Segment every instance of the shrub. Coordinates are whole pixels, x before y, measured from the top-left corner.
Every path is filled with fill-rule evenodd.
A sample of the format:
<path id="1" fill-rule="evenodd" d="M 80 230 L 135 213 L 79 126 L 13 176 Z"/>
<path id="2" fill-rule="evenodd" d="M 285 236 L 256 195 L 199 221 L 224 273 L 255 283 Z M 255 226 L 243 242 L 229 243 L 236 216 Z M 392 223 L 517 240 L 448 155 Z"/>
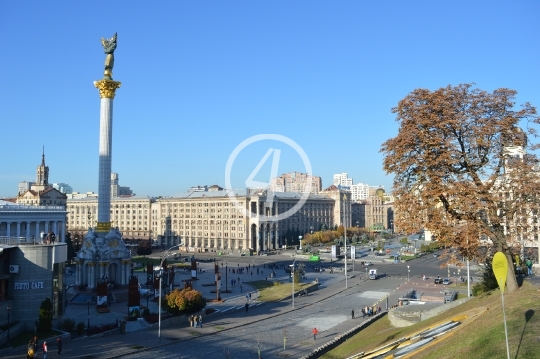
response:
<path id="1" fill-rule="evenodd" d="M 41 304 L 39 312 L 38 328 L 37 328 L 39 332 L 43 332 L 51 330 L 52 326 L 53 313 L 52 312 L 53 307 L 50 298 L 46 298 Z"/>
<path id="2" fill-rule="evenodd" d="M 480 282 L 472 287 L 472 294 L 473 296 L 477 296 L 483 293 L 484 293 L 484 287 Z"/>
<path id="3" fill-rule="evenodd" d="M 280 281 L 273 281 L 273 285 L 276 286 L 278 286 L 282 284 Z"/>
<path id="4" fill-rule="evenodd" d="M 61 326 L 65 331 L 70 332 L 75 328 L 75 322 L 73 319 L 69 318 L 66 318 L 62 320 Z"/>
<path id="5" fill-rule="evenodd" d="M 83 322 L 78 322 L 76 326 L 77 333 L 78 335 L 82 335 L 84 333 L 85 327 L 85 323 Z"/>
<path id="6" fill-rule="evenodd" d="M 203 297 L 201 292 L 188 288 L 186 289 L 178 290 L 174 290 L 165 296 L 164 305 L 171 314 L 177 315 L 183 312 L 193 312 L 198 311 L 202 309 L 206 306 L 206 299 Z"/>

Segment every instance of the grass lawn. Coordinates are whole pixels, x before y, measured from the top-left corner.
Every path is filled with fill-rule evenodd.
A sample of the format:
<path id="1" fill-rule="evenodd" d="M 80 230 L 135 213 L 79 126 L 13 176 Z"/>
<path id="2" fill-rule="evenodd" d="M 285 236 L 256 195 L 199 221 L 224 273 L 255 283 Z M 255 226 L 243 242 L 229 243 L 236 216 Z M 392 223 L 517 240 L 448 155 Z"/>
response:
<path id="1" fill-rule="evenodd" d="M 292 292 L 292 283 L 283 283 L 278 285 L 274 285 L 274 281 L 268 280 L 261 280 L 259 281 L 245 282 L 251 285 L 260 291 L 260 296 L 257 300 L 264 301 L 275 301 L 283 299 L 291 296 Z M 305 289 L 317 284 L 307 283 L 295 283 L 294 288 L 295 292 Z"/>
<path id="2" fill-rule="evenodd" d="M 377 321 L 338 347 L 322 356 L 326 359 L 345 358 L 357 353 L 370 350 L 418 331 L 425 327 L 472 309 L 484 306 L 489 308 L 488 313 L 483 315 L 439 344 L 424 350 L 414 355 L 415 359 L 463 358 L 480 359 L 506 358 L 506 346 L 500 290 L 496 290 L 479 296 L 459 306 L 451 309 L 437 316 L 405 328 L 393 328 L 386 316 Z M 505 295 L 505 305 L 511 358 L 516 359 L 521 358 L 528 359 L 537 357 L 540 349 L 540 293 L 537 288 L 527 282 L 516 292 Z"/>

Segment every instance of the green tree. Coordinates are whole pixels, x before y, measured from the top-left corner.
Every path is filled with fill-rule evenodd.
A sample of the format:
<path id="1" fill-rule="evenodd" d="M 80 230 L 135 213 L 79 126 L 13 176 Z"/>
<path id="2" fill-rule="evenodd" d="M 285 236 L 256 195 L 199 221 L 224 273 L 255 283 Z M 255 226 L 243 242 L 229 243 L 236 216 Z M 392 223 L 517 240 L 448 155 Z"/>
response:
<path id="1" fill-rule="evenodd" d="M 50 298 L 46 298 L 41 304 L 39 312 L 38 326 L 37 331 L 42 332 L 51 330 L 52 326 L 53 312 L 53 307 Z"/>
<path id="2" fill-rule="evenodd" d="M 65 241 L 67 246 L 67 261 L 70 262 L 76 257 L 76 253 L 75 250 L 71 236 L 72 235 L 68 232 L 65 237 Z"/>
<path id="3" fill-rule="evenodd" d="M 398 135 L 386 141 L 382 146 L 385 172 L 394 174 L 395 226 L 411 234 L 425 228 L 430 231 L 444 247 L 457 249 L 449 253 L 448 261 L 456 261 L 461 256 L 472 258 L 499 251 L 505 252 L 508 262 L 512 264 L 512 256 L 516 249 L 512 243 L 519 243 L 520 236 L 526 229 L 527 219 L 540 203 L 540 178 L 537 168 L 538 157 L 532 153 L 525 154 L 526 147 L 536 150 L 538 144 L 532 144 L 519 126 L 524 122 L 531 139 L 537 135 L 534 126 L 540 123 L 534 107 L 526 103 L 516 110 L 514 102 L 516 91 L 508 89 L 496 89 L 492 93 L 472 88 L 472 84 L 463 84 L 454 87 L 450 86 L 433 91 L 422 89 L 416 89 L 399 102 L 397 107 L 393 108 L 399 127 Z M 507 279 L 508 290 L 513 291 L 518 288 L 513 266 L 509 265 Z M 493 248 L 480 254 L 479 247 L 487 245 Z"/>

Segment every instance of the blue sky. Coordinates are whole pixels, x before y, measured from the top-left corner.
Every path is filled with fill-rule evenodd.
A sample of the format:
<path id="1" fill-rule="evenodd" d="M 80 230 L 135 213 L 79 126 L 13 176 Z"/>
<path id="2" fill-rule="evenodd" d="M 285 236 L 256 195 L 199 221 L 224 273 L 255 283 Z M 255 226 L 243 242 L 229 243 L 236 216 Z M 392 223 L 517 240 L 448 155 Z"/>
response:
<path id="1" fill-rule="evenodd" d="M 99 95 L 92 82 L 102 78 L 104 58 L 100 39 L 118 33 L 118 45 L 115 55 L 114 79 L 123 83 L 114 100 L 113 171 L 119 173 L 121 185 L 130 186 L 138 195 L 173 196 L 193 185 L 225 183 L 225 166 L 232 151 L 243 141 L 257 134 L 278 134 L 294 140 L 307 154 L 315 175 L 322 176 L 324 187 L 331 185 L 333 173 L 348 172 L 354 181 L 391 188 L 392 178 L 382 171 L 381 143 L 397 134 L 398 127 L 391 109 L 414 88 L 436 89 L 444 86 L 473 82 L 486 91 L 505 86 L 518 91 L 517 105 L 527 101 L 540 107 L 540 2 L 536 1 L 199 1 L 150 2 L 88 1 L 31 2 L 1 1 L 0 41 L 4 44 L 0 58 L 0 108 L 2 112 L 0 151 L 0 198 L 16 195 L 18 181 L 33 180 L 44 144 L 51 182 L 66 182 L 79 192 L 98 191 Z M 233 188 L 240 188 L 269 148 L 281 149 L 278 172 L 305 171 L 301 158 L 286 144 L 268 140 L 245 147 L 234 163 L 231 178 Z M 268 160 L 255 179 L 268 182 L 271 166 Z"/>

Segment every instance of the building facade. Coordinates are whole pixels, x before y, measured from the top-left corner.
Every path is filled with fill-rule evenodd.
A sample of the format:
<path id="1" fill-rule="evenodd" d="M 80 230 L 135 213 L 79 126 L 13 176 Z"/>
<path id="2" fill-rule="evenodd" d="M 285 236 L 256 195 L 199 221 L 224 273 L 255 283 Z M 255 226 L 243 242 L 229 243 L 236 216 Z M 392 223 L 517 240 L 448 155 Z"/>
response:
<path id="1" fill-rule="evenodd" d="M 322 180 L 320 176 L 315 176 L 305 173 L 293 172 L 282 174 L 282 175 L 271 180 L 270 189 L 275 192 L 308 192 L 315 194 L 319 193 L 322 188 Z M 310 185 L 309 192 L 308 190 L 308 185 Z"/>
<path id="2" fill-rule="evenodd" d="M 65 238 L 65 220 L 67 212 L 61 206 L 30 206 L 11 203 L 0 200 L 0 326 L 7 323 L 7 307 L 11 308 L 11 317 L 25 324 L 25 330 L 33 330 L 35 321 L 39 314 L 39 308 L 42 301 L 49 297 L 53 304 L 53 317 L 63 315 L 63 303 L 65 299 L 65 287 L 63 277 L 65 262 L 67 258 L 67 246 L 64 242 Z M 41 243 L 40 232 L 50 232 L 60 233 L 55 243 L 50 245 Z"/>

